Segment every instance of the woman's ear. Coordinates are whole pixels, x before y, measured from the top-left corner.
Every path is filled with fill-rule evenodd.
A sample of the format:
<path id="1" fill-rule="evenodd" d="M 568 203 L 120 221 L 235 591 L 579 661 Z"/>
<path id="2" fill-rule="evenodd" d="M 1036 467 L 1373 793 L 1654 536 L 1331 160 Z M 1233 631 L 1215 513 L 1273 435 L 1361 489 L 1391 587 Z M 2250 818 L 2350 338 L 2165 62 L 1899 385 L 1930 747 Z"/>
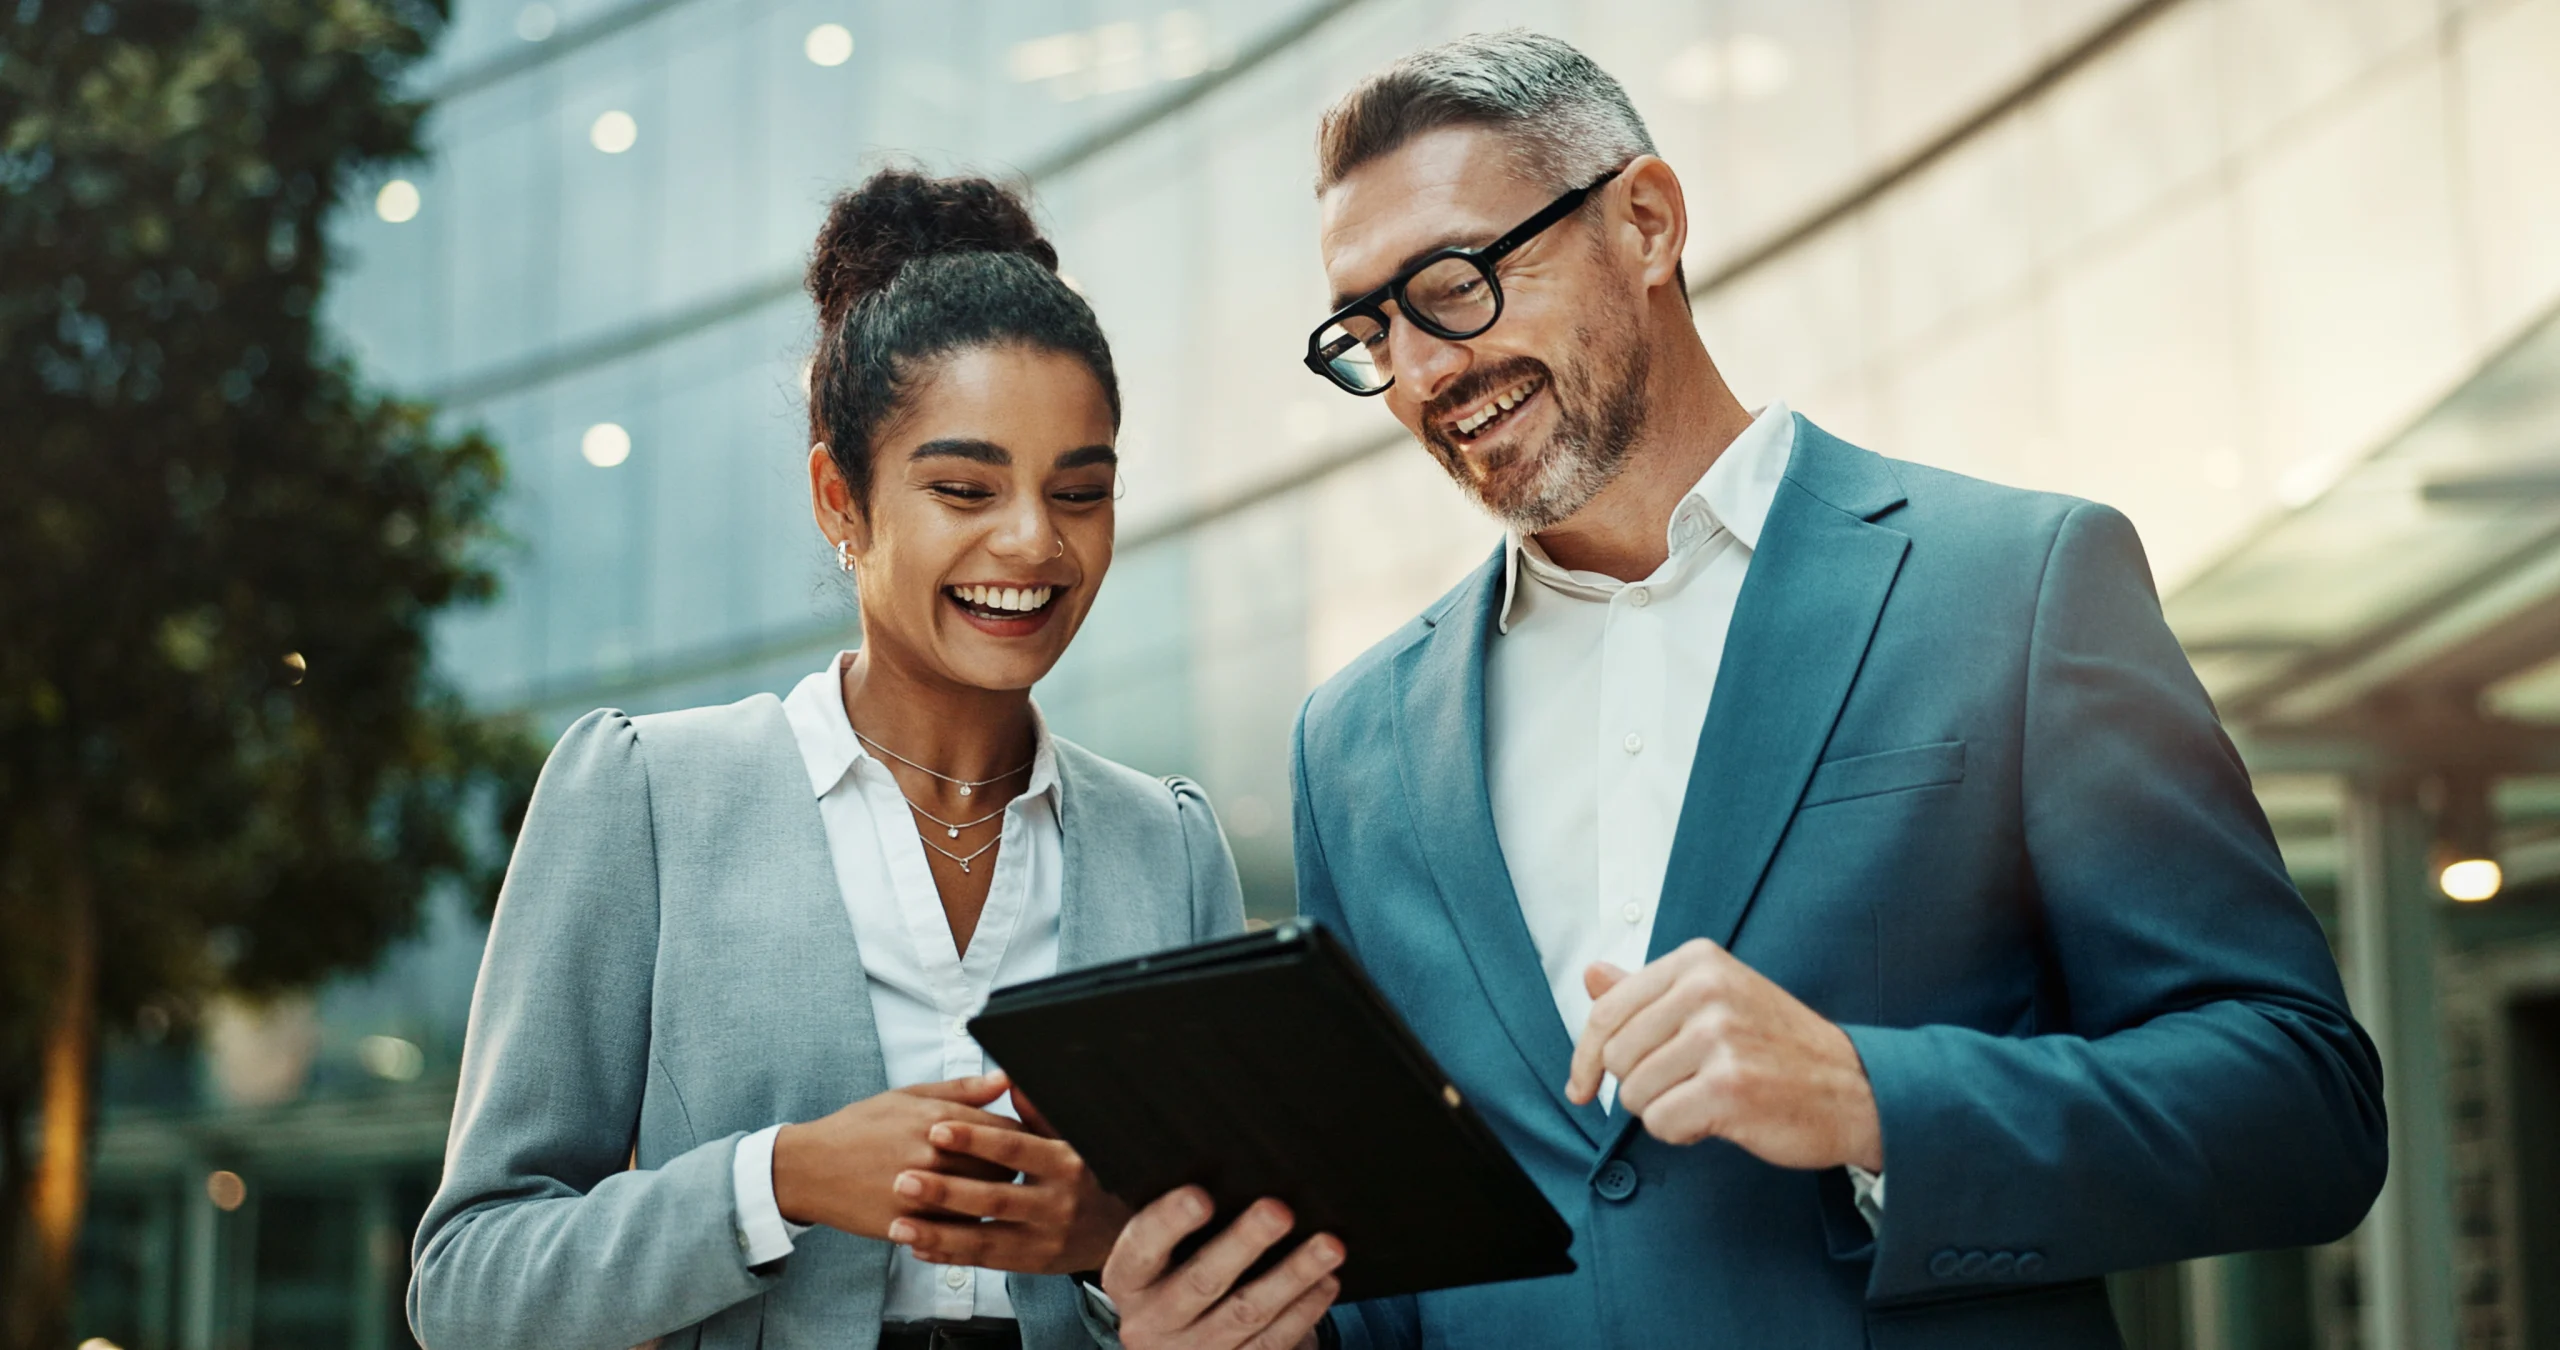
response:
<path id="1" fill-rule="evenodd" d="M 854 500 L 852 491 L 825 442 L 818 442 L 810 449 L 808 461 L 813 517 L 821 532 L 831 542 L 850 541 L 852 553 L 858 556 L 868 551 L 870 544 L 869 522 Z"/>

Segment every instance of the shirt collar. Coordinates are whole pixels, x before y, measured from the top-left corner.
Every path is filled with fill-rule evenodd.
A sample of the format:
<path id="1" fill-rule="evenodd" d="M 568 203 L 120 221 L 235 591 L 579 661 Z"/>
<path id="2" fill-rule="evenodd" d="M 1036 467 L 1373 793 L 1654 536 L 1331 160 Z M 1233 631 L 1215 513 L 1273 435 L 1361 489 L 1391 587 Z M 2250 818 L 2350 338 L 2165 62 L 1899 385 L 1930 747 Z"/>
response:
<path id="1" fill-rule="evenodd" d="M 1667 569 L 1723 529 L 1745 549 L 1755 552 L 1794 446 L 1794 414 L 1782 400 L 1772 400 L 1720 454 L 1676 506 L 1666 526 Z M 1625 585 L 1617 579 L 1564 568 L 1550 560 L 1534 538 L 1512 531 L 1506 546 L 1503 601 L 1498 621 L 1499 631 L 1508 632 L 1520 578 L 1524 573 L 1558 591 L 1583 598 L 1604 599 Z"/>
<path id="2" fill-rule="evenodd" d="M 784 700 L 784 710 L 815 797 L 824 798 L 843 782 L 856 763 L 866 760 L 878 763 L 854 733 L 840 692 L 843 667 L 856 653 L 841 651 L 824 668 L 803 678 Z M 1058 778 L 1052 738 L 1036 702 L 1031 706 L 1035 751 L 1030 780 L 1021 798 L 1056 797 Z"/>

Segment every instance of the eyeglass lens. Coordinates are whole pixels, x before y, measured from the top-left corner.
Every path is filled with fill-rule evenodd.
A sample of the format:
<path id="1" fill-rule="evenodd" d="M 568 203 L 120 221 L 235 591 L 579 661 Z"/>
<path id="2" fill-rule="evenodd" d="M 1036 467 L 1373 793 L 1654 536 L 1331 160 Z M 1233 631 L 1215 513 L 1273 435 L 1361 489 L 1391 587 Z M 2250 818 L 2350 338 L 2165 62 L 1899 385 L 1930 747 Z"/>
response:
<path id="1" fill-rule="evenodd" d="M 1436 261 L 1407 280 L 1401 294 L 1405 312 L 1419 321 L 1421 327 L 1453 340 L 1476 336 L 1491 327 L 1499 311 L 1498 293 L 1480 265 L 1469 258 L 1451 257 Z M 1338 379 L 1363 392 L 1384 387 L 1393 377 L 1385 326 L 1370 315 L 1353 315 L 1326 327 L 1318 336 L 1318 350 Z"/>

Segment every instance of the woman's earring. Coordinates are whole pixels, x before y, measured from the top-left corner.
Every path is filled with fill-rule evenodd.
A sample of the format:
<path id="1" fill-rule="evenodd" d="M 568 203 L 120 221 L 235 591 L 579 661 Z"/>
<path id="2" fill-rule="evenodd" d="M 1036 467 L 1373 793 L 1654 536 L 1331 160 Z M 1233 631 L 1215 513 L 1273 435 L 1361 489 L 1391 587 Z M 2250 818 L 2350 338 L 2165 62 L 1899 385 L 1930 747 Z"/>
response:
<path id="1" fill-rule="evenodd" d="M 837 541 L 835 548 L 836 559 L 841 570 L 849 573 L 855 570 L 856 564 L 850 539 Z"/>

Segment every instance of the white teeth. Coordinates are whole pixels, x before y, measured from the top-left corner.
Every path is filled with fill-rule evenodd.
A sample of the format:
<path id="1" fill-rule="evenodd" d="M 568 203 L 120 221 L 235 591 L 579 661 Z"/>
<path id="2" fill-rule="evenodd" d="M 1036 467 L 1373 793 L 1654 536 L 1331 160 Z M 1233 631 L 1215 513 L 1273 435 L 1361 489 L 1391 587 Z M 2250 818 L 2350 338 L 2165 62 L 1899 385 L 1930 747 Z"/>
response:
<path id="1" fill-rule="evenodd" d="M 1471 436 L 1480 428 L 1501 414 L 1514 408 L 1534 391 L 1534 381 L 1507 390 L 1469 416 L 1459 420 L 1455 425 L 1459 434 Z"/>
<path id="2" fill-rule="evenodd" d="M 1022 588 L 969 585 L 951 587 L 954 596 L 965 603 L 984 609 L 1023 612 L 1035 611 L 1045 606 L 1055 594 L 1055 587 Z"/>

